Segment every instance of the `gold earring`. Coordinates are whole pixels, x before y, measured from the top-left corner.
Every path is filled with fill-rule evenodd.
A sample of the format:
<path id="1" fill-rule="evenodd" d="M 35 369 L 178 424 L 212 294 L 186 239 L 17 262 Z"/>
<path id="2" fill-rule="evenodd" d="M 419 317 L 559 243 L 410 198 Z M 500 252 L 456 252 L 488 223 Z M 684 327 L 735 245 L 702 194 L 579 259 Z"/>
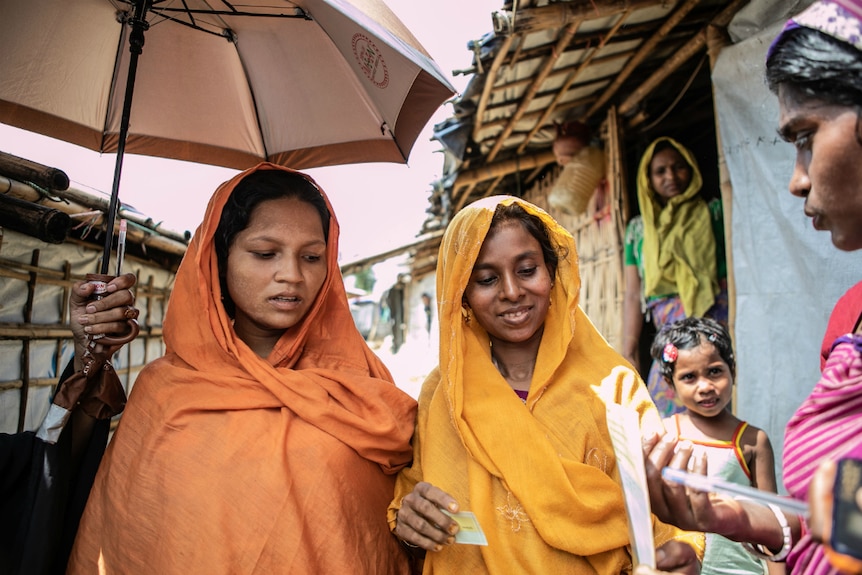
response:
<path id="1" fill-rule="evenodd" d="M 470 326 L 471 320 L 471 311 L 470 307 L 462 306 L 461 310 L 463 319 L 465 324 Z"/>

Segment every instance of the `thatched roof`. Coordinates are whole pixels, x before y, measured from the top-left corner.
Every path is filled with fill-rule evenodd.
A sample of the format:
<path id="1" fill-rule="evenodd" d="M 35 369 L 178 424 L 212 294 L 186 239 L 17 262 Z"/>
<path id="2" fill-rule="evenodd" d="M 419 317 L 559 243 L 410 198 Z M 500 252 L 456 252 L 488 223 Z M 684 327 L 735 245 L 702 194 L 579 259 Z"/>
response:
<path id="1" fill-rule="evenodd" d="M 691 130 L 696 126 L 714 126 L 709 60 L 707 56 L 708 39 L 721 37 L 729 21 L 748 0 L 573 0 L 569 1 L 529 0 L 517 2 L 516 10 L 510 0 L 493 17 L 496 30 L 472 46 L 475 54 L 473 76 L 465 92 L 454 101 L 454 116 L 435 126 L 435 137 L 443 146 L 445 154 L 444 176 L 431 194 L 431 216 L 423 231 L 428 232 L 445 226 L 452 214 L 471 201 L 493 194 L 520 195 L 555 162 L 551 145 L 556 132 L 555 124 L 579 119 L 597 131 L 611 106 L 615 108 L 626 133 L 648 135 L 659 123 L 663 134 Z M 714 132 L 707 136 L 714 150 Z"/>

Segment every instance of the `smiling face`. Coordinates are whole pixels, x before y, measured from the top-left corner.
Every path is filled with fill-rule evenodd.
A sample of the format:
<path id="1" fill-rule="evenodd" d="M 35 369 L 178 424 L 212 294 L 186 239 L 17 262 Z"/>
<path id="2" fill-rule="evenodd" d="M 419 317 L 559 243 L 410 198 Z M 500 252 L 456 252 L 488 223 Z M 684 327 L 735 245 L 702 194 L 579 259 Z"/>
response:
<path id="1" fill-rule="evenodd" d="M 804 213 L 811 218 L 814 229 L 830 231 L 833 244 L 839 249 L 847 251 L 862 249 L 862 144 L 859 112 L 852 107 L 822 104 L 808 100 L 804 101 L 782 85 L 779 89 L 779 101 L 780 109 L 779 130 L 783 138 L 796 146 L 796 159 L 789 187 L 792 194 L 805 200 Z"/>
<path id="2" fill-rule="evenodd" d="M 730 403 L 732 396 L 733 377 L 729 366 L 723 359 L 715 345 L 702 339 L 700 345 L 687 349 L 679 349 L 674 368 L 673 379 L 674 388 L 680 400 L 692 416 L 699 416 L 710 418 L 720 415 Z"/>
<path id="3" fill-rule="evenodd" d="M 528 232 L 520 222 L 509 220 L 492 229 L 486 237 L 473 268 L 465 293 L 465 298 L 479 324 L 487 331 L 492 342 L 503 343 L 523 343 L 535 338 L 541 338 L 542 329 L 549 306 L 552 283 L 551 273 L 545 262 L 539 241 Z"/>
<path id="4" fill-rule="evenodd" d="M 326 244 L 321 217 L 315 207 L 304 201 L 292 197 L 263 201 L 256 206 L 250 216 L 248 225 L 236 235 L 228 251 L 226 280 L 228 291 L 235 305 L 234 328 L 238 336 L 261 356 L 267 356 L 284 331 L 298 324 L 310 309 L 327 276 Z"/>
<path id="5" fill-rule="evenodd" d="M 683 193 L 688 187 L 692 177 L 691 168 L 680 153 L 675 148 L 666 148 L 654 154 L 649 166 L 649 175 L 651 187 L 657 194 L 659 201 L 664 203 L 671 198 Z"/>

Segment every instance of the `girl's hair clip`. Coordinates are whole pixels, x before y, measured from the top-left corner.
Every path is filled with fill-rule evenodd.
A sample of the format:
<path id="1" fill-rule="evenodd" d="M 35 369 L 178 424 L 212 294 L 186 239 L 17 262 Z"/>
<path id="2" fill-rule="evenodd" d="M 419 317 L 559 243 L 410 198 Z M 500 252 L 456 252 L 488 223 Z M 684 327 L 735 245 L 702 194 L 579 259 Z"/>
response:
<path id="1" fill-rule="evenodd" d="M 662 353 L 662 358 L 664 362 L 669 363 L 673 363 L 677 360 L 678 356 L 678 348 L 672 343 L 667 343 L 664 347 Z"/>

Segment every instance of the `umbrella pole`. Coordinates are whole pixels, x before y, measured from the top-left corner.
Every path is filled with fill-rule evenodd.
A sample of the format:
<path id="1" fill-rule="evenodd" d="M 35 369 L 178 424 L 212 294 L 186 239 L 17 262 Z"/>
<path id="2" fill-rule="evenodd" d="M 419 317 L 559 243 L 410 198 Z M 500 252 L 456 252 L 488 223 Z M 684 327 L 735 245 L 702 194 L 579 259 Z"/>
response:
<path id="1" fill-rule="evenodd" d="M 117 214 L 119 210 L 119 189 L 126 141 L 130 120 L 130 114 L 138 61 L 138 57 L 142 52 L 144 41 L 144 33 L 148 28 L 148 24 L 145 19 L 146 14 L 153 0 L 137 0 L 135 4 L 135 12 L 133 17 L 129 22 L 132 28 L 129 39 L 129 48 L 131 53 L 120 126 L 118 146 L 111 193 L 107 217 L 107 227 L 100 272 L 102 274 L 108 274 L 110 265 L 110 259 L 113 243 L 113 232 Z"/>

